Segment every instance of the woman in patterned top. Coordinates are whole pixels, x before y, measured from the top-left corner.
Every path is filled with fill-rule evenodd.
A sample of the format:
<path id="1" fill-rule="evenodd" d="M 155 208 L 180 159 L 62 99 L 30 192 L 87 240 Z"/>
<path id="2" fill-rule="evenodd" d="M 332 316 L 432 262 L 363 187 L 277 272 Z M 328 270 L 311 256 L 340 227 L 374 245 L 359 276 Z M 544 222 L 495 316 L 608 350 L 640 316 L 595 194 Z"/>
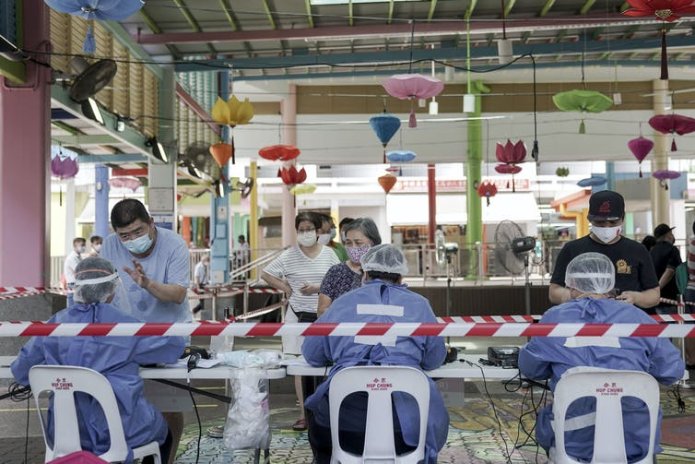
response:
<path id="1" fill-rule="evenodd" d="M 334 300 L 343 294 L 361 286 L 362 280 L 362 270 L 360 262 L 360 258 L 373 246 L 381 244 L 381 238 L 377 226 L 371 218 L 358 218 L 342 227 L 345 234 L 345 245 L 349 258 L 346 262 L 332 266 L 325 275 L 319 291 L 318 316 L 322 315 Z"/>

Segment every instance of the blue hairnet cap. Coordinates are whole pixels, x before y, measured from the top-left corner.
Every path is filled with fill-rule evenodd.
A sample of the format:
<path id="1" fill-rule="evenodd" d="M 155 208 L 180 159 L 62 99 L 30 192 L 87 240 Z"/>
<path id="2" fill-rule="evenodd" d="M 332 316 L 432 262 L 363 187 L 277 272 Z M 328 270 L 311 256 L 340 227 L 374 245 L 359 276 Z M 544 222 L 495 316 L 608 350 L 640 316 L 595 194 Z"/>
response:
<path id="1" fill-rule="evenodd" d="M 571 260 L 567 267 L 565 277 L 565 283 L 566 287 L 575 289 L 583 293 L 590 294 L 605 294 L 614 288 L 615 282 L 615 268 L 611 260 L 606 256 L 600 253 L 590 252 L 579 255 Z"/>
<path id="2" fill-rule="evenodd" d="M 390 244 L 381 244 L 370 248 L 360 260 L 362 268 L 365 272 L 374 271 L 402 275 L 407 275 L 408 271 L 407 261 L 401 250 Z"/>

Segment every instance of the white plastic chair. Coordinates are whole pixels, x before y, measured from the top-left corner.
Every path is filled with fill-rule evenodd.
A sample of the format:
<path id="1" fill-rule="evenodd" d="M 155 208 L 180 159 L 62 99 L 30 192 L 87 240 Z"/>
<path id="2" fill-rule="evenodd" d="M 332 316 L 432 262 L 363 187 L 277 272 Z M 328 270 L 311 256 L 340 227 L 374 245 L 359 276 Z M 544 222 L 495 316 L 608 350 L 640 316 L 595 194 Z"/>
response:
<path id="1" fill-rule="evenodd" d="M 91 395 L 101 406 L 105 415 L 110 435 L 110 449 L 98 457 L 108 462 L 120 462 L 126 459 L 128 451 L 116 398 L 110 383 L 101 373 L 88 368 L 73 366 L 35 366 L 30 369 L 29 376 L 30 385 L 36 402 L 46 446 L 45 463 L 79 450 L 81 450 L 78 421 L 74 393 L 81 392 Z M 44 391 L 53 392 L 54 446 L 50 448 L 43 416 L 41 415 L 39 396 Z M 158 442 L 154 441 L 133 450 L 135 460 L 147 456 L 154 456 L 154 464 L 162 464 Z"/>
<path id="2" fill-rule="evenodd" d="M 331 464 L 374 463 L 416 464 L 424 459 L 429 408 L 430 388 L 426 375 L 416 368 L 400 366 L 357 366 L 343 369 L 333 376 L 329 390 L 330 422 L 332 441 Z M 368 393 L 368 401 L 364 450 L 362 457 L 341 449 L 339 441 L 339 414 L 340 406 L 345 397 L 352 393 L 361 391 Z M 394 430 L 392 412 L 392 392 L 404 392 L 413 396 L 417 402 L 420 421 L 418 445 L 414 451 L 400 456 L 396 455 L 393 433 L 388 432 Z"/>
<path id="3" fill-rule="evenodd" d="M 578 462 L 566 454 L 565 445 L 565 432 L 594 425 L 594 449 L 592 463 L 610 464 L 627 462 L 625 446 L 621 401 L 622 397 L 636 397 L 644 402 L 649 412 L 649 448 L 646 456 L 634 464 L 653 463 L 660 395 L 658 383 L 651 375 L 640 371 L 614 370 L 585 367 L 568 369 L 557 384 L 554 394 L 553 413 L 554 419 L 552 424 L 555 438 L 555 447 L 550 449 L 550 462 L 557 464 L 572 464 Z M 596 413 L 578 417 L 565 421 L 567 411 L 572 402 L 583 397 L 596 397 Z M 626 424 L 629 428 L 635 424 Z"/>

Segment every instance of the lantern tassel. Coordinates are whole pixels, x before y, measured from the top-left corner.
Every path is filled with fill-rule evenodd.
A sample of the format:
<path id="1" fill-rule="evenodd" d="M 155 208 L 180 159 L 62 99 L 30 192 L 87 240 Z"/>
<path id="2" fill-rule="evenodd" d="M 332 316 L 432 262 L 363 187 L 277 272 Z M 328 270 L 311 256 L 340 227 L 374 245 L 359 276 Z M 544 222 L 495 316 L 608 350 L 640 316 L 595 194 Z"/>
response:
<path id="1" fill-rule="evenodd" d="M 411 109 L 409 117 L 409 122 L 408 126 L 411 128 L 415 128 L 417 127 L 417 123 L 414 105 L 413 100 L 411 100 Z"/>
<path id="2" fill-rule="evenodd" d="M 386 145 L 384 145 L 383 156 L 382 160 L 382 164 L 386 164 L 387 163 L 386 156 Z"/>
<path id="3" fill-rule="evenodd" d="M 661 35 L 661 73 L 660 80 L 669 80 L 668 67 L 667 42 L 666 39 L 666 28 L 662 28 Z"/>
<path id="4" fill-rule="evenodd" d="M 83 52 L 90 55 L 96 53 L 96 43 L 94 35 L 93 25 L 89 24 L 83 45 Z"/>
<path id="5" fill-rule="evenodd" d="M 490 206 L 490 197 L 488 196 L 486 196 L 486 200 L 487 206 Z"/>
<path id="6" fill-rule="evenodd" d="M 62 180 L 59 184 L 59 206 L 63 207 L 62 206 Z"/>
<path id="7" fill-rule="evenodd" d="M 235 148 L 234 139 L 232 135 L 231 142 L 231 159 L 233 166 L 235 163 Z"/>
<path id="8" fill-rule="evenodd" d="M 675 139 L 675 137 L 672 139 L 671 150 L 673 152 L 677 151 L 677 147 Z"/>
<path id="9" fill-rule="evenodd" d="M 582 119 L 580 123 L 579 129 L 578 133 L 581 134 L 585 134 L 586 132 L 585 123 L 583 119 Z"/>
<path id="10" fill-rule="evenodd" d="M 639 169 L 639 178 L 643 178 L 643 173 L 641 168 L 641 164 L 640 162 Z"/>
<path id="11" fill-rule="evenodd" d="M 515 184 L 514 175 L 512 175 L 512 192 L 515 193 Z"/>

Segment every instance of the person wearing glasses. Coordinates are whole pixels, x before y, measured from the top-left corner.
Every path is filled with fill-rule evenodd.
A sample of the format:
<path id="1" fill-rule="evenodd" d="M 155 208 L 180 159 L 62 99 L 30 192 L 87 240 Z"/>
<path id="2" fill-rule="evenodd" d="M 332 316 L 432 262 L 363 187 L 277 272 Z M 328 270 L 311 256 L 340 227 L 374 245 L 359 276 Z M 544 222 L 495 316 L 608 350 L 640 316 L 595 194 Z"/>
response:
<path id="1" fill-rule="evenodd" d="M 340 262 L 332 249 L 319 243 L 317 232 L 322 226 L 320 215 L 312 212 L 300 212 L 295 219 L 295 228 L 297 236 L 297 245 L 286 249 L 264 269 L 261 276 L 269 285 L 283 292 L 288 300 L 285 322 L 311 322 L 316 321 L 320 286 L 323 279 L 329 269 Z M 282 336 L 283 353 L 288 354 L 300 355 L 303 337 L 297 336 Z M 306 430 L 306 421 L 304 416 L 303 397 L 300 377 L 295 377 L 295 385 L 301 413 L 299 418 L 293 426 L 293 430 Z"/>

